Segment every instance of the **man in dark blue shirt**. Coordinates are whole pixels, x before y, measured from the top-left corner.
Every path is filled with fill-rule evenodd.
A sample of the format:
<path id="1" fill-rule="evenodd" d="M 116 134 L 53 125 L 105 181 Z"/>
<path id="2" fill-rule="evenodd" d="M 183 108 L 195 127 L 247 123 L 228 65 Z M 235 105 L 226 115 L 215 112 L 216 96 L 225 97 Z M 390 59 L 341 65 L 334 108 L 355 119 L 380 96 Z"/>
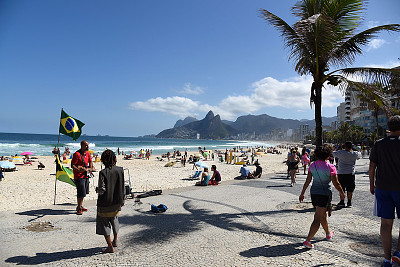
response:
<path id="1" fill-rule="evenodd" d="M 381 217 L 381 224 L 380 233 L 385 256 L 383 266 L 391 266 L 391 261 L 400 263 L 400 233 L 396 250 L 391 258 L 392 240 L 392 231 L 393 221 L 395 217 L 395 211 L 397 211 L 397 217 L 400 218 L 400 116 L 397 115 L 390 118 L 388 122 L 388 128 L 391 133 L 391 135 L 376 142 L 375 146 L 371 149 L 369 170 L 370 186 L 370 190 L 371 194 L 375 194 L 375 204 L 374 215 Z"/>

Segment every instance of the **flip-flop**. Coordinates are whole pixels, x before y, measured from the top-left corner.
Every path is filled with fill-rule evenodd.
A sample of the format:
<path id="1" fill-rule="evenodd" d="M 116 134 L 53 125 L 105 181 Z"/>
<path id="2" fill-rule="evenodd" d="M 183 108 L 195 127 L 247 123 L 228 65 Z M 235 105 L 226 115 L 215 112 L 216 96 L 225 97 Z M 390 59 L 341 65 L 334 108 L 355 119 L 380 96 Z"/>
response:
<path id="1" fill-rule="evenodd" d="M 102 249 L 102 253 L 105 253 L 103 254 L 108 253 L 114 253 L 114 251 L 108 251 L 108 248 L 104 248 L 106 249 Z"/>
<path id="2" fill-rule="evenodd" d="M 116 246 L 114 242 L 112 242 L 112 246 L 114 247 L 118 247 L 117 244 Z"/>

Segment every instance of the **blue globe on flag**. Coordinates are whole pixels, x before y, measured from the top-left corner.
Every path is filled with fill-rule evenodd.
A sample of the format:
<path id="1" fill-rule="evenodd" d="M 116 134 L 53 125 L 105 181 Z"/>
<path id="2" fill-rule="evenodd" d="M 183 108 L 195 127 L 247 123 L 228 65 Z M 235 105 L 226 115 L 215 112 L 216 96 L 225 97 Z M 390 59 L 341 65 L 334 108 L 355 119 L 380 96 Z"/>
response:
<path id="1" fill-rule="evenodd" d="M 75 125 L 75 122 L 72 118 L 68 118 L 65 123 L 65 127 L 68 131 L 72 131 Z"/>

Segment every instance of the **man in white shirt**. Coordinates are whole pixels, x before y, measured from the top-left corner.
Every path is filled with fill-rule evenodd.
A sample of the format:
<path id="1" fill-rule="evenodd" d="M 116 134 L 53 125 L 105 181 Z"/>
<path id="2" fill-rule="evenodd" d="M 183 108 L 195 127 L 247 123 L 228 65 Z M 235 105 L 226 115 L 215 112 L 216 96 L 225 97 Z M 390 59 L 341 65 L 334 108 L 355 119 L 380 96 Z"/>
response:
<path id="1" fill-rule="evenodd" d="M 357 151 L 353 151 L 352 148 L 353 146 L 351 141 L 346 141 L 344 147 L 346 149 L 333 152 L 333 156 L 338 159 L 338 169 L 337 171 L 339 183 L 340 183 L 344 191 L 347 192 L 347 207 L 351 207 L 353 202 L 351 202 L 353 194 L 355 187 L 355 168 L 356 160 L 360 158 L 361 154 Z M 340 208 L 346 207 L 343 199 L 336 205 Z"/>
<path id="2" fill-rule="evenodd" d="M 242 180 L 243 179 L 247 179 L 249 176 L 251 172 L 250 171 L 246 164 L 245 164 L 241 167 L 240 171 Z"/>

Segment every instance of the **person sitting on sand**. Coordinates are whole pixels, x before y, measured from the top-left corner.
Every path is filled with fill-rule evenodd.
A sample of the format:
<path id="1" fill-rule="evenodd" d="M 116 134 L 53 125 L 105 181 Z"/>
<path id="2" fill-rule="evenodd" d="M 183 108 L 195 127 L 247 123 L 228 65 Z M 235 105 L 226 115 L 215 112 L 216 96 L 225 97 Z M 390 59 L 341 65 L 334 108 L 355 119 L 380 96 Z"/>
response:
<path id="1" fill-rule="evenodd" d="M 216 165 L 212 165 L 211 168 L 211 169 L 213 172 L 213 174 L 211 178 L 210 183 L 212 185 L 218 185 L 221 181 L 221 176 L 219 172 L 218 170 L 217 172 Z"/>
<path id="2" fill-rule="evenodd" d="M 119 228 L 118 214 L 124 204 L 125 195 L 124 172 L 122 167 L 117 167 L 116 164 L 117 160 L 114 152 L 108 149 L 101 154 L 101 162 L 104 164 L 105 168 L 99 172 L 99 176 L 98 187 L 95 189 L 98 194 L 96 224 L 96 234 L 104 236 L 108 246 L 106 249 L 102 249 L 104 253 L 114 253 L 114 247 L 117 247 L 117 240 Z M 113 240 L 112 242 L 110 236 L 111 232 L 111 228 L 113 232 Z"/>
<path id="3" fill-rule="evenodd" d="M 205 167 L 203 172 L 202 174 L 201 181 L 196 183 L 195 185 L 198 186 L 205 186 L 209 185 L 210 177 L 209 172 L 208 174 L 208 169 L 209 168 Z"/>
<path id="4" fill-rule="evenodd" d="M 243 179 L 247 179 L 249 176 L 251 172 L 250 171 L 246 164 L 243 164 L 240 170 L 242 180 Z"/>
<path id="5" fill-rule="evenodd" d="M 41 162 L 39 162 L 38 167 L 39 170 L 43 170 L 45 167 L 45 165 Z"/>
<path id="6" fill-rule="evenodd" d="M 250 177 L 248 178 L 260 178 L 262 174 L 262 168 L 257 160 L 254 165 L 256 166 L 256 170 L 248 176 Z"/>

